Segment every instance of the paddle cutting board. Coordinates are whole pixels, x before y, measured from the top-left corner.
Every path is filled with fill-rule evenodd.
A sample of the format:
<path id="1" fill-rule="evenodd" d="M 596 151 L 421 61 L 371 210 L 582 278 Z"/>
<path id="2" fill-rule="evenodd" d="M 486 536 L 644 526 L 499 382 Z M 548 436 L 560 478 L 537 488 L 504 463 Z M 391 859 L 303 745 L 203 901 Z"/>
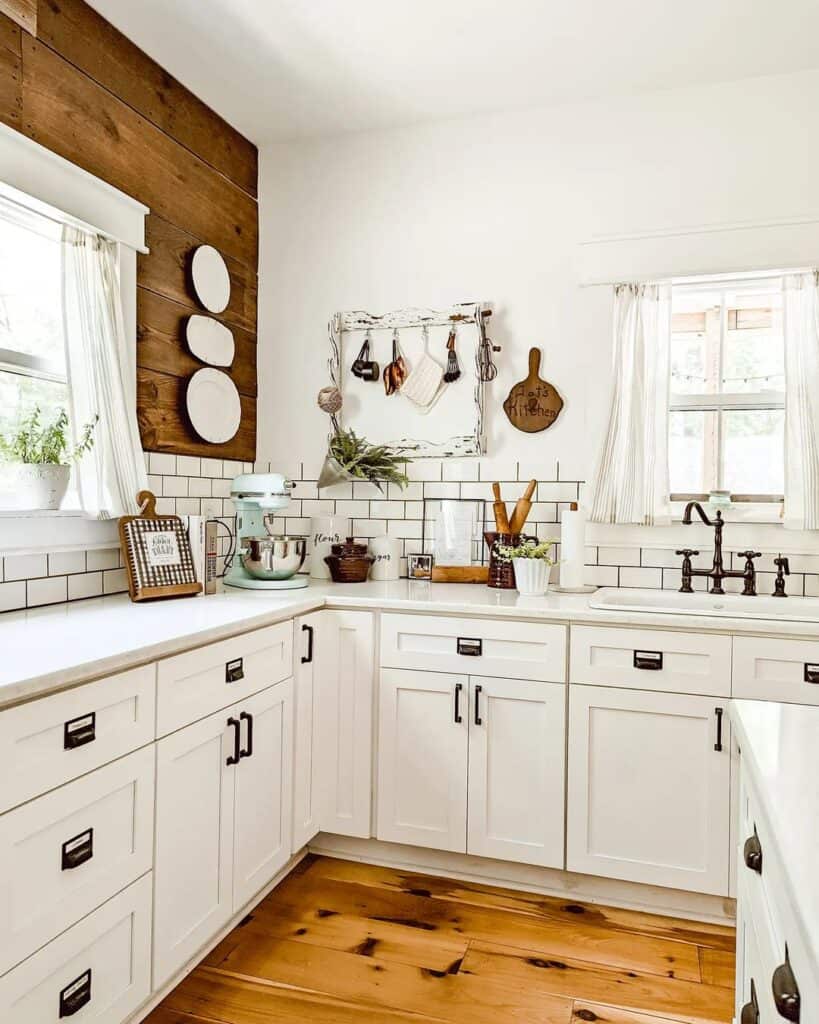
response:
<path id="1" fill-rule="evenodd" d="M 542 379 L 539 375 L 541 353 L 538 348 L 532 347 L 529 353 L 529 374 L 524 380 L 513 386 L 503 406 L 509 420 L 519 430 L 531 433 L 542 431 L 552 426 L 563 408 L 563 400 L 552 384 Z"/>

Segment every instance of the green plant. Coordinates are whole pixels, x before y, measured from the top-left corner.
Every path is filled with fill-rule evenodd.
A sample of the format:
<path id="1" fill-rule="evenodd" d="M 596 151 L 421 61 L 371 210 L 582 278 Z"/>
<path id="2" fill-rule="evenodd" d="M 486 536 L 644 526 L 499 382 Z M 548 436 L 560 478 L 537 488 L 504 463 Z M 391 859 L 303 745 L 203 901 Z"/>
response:
<path id="1" fill-rule="evenodd" d="M 517 546 L 506 546 L 498 545 L 497 552 L 504 560 L 519 559 L 537 559 L 545 561 L 550 566 L 556 564 L 549 554 L 555 541 L 548 540 L 537 543 L 529 541 Z"/>
<path id="2" fill-rule="evenodd" d="M 409 483 L 408 478 L 401 466 L 408 461 L 406 456 L 385 445 L 372 445 L 363 438 L 359 438 L 353 430 L 340 430 L 331 438 L 328 452 L 351 477 L 374 482 L 384 481 L 397 484 L 403 488 Z"/>
<path id="3" fill-rule="evenodd" d="M 6 436 L 0 435 L 0 453 L 9 461 L 18 463 L 64 465 L 77 461 L 94 446 L 93 432 L 99 419 L 99 414 L 83 427 L 80 440 L 72 449 L 67 438 L 68 416 L 65 409 L 61 407 L 54 422 L 45 425 L 41 424 L 41 411 L 38 405 L 28 416 L 23 418 L 13 432 Z"/>

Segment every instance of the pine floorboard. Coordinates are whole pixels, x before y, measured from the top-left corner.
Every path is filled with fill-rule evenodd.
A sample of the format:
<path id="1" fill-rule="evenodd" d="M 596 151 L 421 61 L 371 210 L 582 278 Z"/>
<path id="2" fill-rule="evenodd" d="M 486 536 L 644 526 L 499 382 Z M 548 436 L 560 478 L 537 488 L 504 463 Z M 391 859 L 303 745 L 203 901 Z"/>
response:
<path id="1" fill-rule="evenodd" d="M 733 1017 L 734 929 L 521 892 L 329 858 L 310 857 L 233 930 L 146 1020 L 146 1024 L 353 1024 L 508 1024 L 728 1024 Z"/>

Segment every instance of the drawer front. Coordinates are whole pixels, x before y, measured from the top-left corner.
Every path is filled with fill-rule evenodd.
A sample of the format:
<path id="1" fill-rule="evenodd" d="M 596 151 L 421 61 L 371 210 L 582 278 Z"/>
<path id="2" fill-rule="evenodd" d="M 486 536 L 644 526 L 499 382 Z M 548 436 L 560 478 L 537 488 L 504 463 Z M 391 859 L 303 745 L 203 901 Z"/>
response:
<path id="1" fill-rule="evenodd" d="M 0 1020 L 15 1024 L 60 1024 L 61 1020 L 74 1018 L 83 1024 L 121 1024 L 149 997 L 150 989 L 151 875 L 146 875 L 0 979 Z"/>
<path id="2" fill-rule="evenodd" d="M 819 642 L 751 637 L 733 637 L 733 697 L 813 705 L 819 705 Z"/>
<path id="3" fill-rule="evenodd" d="M 571 682 L 646 690 L 718 696 L 729 696 L 731 683 L 731 638 L 727 636 L 654 630 L 580 626 L 572 627 L 570 670 Z"/>
<path id="4" fill-rule="evenodd" d="M 427 669 L 435 671 L 557 682 L 565 682 L 566 627 L 560 625 L 419 615 L 385 614 L 381 621 L 381 666 L 408 669 Z"/>
<path id="5" fill-rule="evenodd" d="M 241 700 L 292 675 L 293 622 L 289 621 L 202 647 L 192 651 L 160 661 L 158 667 L 157 708 L 157 736 L 163 736 Z"/>
<path id="6" fill-rule="evenodd" d="M 151 869 L 153 849 L 154 748 L 147 747 L 0 817 L 0 940 L 0 971 L 1 975 Z"/>
<path id="7" fill-rule="evenodd" d="M 0 748 L 3 752 L 3 770 L 0 774 L 0 813 L 54 788 L 153 741 L 155 726 L 155 665 L 149 665 L 114 676 L 108 677 L 0 712 Z"/>

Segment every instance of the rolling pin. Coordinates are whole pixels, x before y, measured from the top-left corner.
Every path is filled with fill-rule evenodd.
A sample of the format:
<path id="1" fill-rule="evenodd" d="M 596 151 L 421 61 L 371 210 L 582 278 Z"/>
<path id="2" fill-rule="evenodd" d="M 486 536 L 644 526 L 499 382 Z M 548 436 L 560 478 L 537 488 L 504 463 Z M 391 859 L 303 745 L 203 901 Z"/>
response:
<path id="1" fill-rule="evenodd" d="M 533 495 L 538 482 L 534 479 L 529 482 L 523 495 L 516 504 L 509 527 L 512 534 L 520 534 L 525 524 L 531 508 Z"/>
<path id="2" fill-rule="evenodd" d="M 505 502 L 501 500 L 500 484 L 495 482 L 492 486 L 495 499 L 493 505 L 496 529 L 497 533 L 510 533 L 510 526 L 507 510 Z"/>

